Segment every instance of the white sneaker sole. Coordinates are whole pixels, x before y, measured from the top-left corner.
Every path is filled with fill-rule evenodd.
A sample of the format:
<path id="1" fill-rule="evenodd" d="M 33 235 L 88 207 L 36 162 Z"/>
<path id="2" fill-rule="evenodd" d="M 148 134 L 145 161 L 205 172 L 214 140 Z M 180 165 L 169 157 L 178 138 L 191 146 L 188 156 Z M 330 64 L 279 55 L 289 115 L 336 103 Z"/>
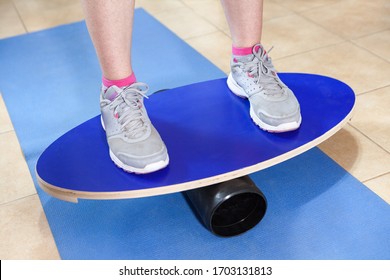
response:
<path id="1" fill-rule="evenodd" d="M 167 156 L 166 160 L 163 160 L 153 163 L 147 165 L 143 168 L 139 168 L 127 165 L 120 160 L 113 154 L 111 150 L 109 150 L 110 156 L 110 157 L 115 164 L 120 168 L 127 172 L 131 173 L 140 174 L 146 174 L 150 173 L 155 172 L 164 168 L 169 164 L 169 157 Z"/>
<path id="2" fill-rule="evenodd" d="M 274 133 L 279 133 L 291 131 L 298 129 L 301 123 L 301 116 L 298 122 L 290 122 L 281 124 L 277 126 L 273 126 L 262 121 L 255 113 L 253 109 L 251 103 L 250 106 L 250 116 L 255 124 L 260 128 L 266 131 Z M 231 73 L 230 73 L 227 80 L 227 84 L 230 90 L 236 95 L 242 98 L 248 99 L 249 96 L 246 93 L 243 88 L 242 88 L 237 84 L 233 78 Z"/>
<path id="3" fill-rule="evenodd" d="M 116 157 L 114 153 L 109 148 L 109 154 L 111 159 L 115 164 L 117 166 L 125 171 L 130 173 L 141 174 L 146 174 L 154 172 L 162 169 L 166 167 L 169 163 L 169 157 L 167 154 L 167 159 L 163 160 L 153 163 L 147 165 L 143 168 L 139 168 L 125 164 L 120 159 Z M 101 118 L 101 124 L 104 130 L 105 130 L 105 126 L 102 117 Z"/>

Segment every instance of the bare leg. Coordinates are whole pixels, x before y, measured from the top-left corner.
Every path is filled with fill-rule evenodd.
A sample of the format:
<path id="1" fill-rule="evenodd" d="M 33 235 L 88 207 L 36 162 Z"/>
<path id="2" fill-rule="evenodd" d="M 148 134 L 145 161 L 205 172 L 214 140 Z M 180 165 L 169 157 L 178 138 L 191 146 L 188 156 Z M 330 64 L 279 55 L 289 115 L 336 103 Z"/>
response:
<path id="1" fill-rule="evenodd" d="M 245 47 L 249 47 L 253 46 L 261 41 L 262 30 L 263 12 L 263 0 L 244 0 L 240 1 L 234 0 L 221 0 L 229 26 L 234 46 L 240 48 Z"/>
<path id="2" fill-rule="evenodd" d="M 167 166 L 169 162 L 166 146 L 148 117 L 143 101 L 147 91 L 147 85 L 143 83 L 137 83 L 132 69 L 131 61 L 132 32 L 135 0 L 82 0 L 87 26 L 99 60 L 103 74 L 100 101 L 102 123 L 105 128 L 110 157 L 115 164 L 126 171 L 140 174 L 154 172 Z"/>
<path id="3" fill-rule="evenodd" d="M 240 1 L 230 0 L 221 0 L 229 26 L 231 32 L 233 44 L 232 50 L 231 71 L 227 80 L 228 86 L 233 93 L 241 97 L 248 98 L 250 105 L 250 115 L 253 121 L 262 129 L 271 132 L 282 132 L 294 130 L 300 126 L 301 120 L 300 109 L 299 104 L 293 92 L 280 80 L 269 56 L 261 45 L 262 26 L 263 14 L 263 0 L 244 0 Z"/>
<path id="4" fill-rule="evenodd" d="M 110 80 L 117 80 L 122 79 L 131 75 L 133 71 L 131 65 L 131 45 L 134 10 L 134 0 L 82 0 L 86 23 L 98 57 L 104 77 Z"/>

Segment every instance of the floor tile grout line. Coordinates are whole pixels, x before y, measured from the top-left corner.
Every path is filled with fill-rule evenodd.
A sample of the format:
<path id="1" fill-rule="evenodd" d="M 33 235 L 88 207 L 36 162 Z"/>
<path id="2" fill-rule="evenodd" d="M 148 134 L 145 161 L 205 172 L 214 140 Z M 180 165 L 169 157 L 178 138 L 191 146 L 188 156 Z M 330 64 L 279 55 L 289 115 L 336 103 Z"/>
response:
<path id="1" fill-rule="evenodd" d="M 223 30 L 219 28 L 207 20 L 204 20 L 209 24 L 211 25 L 218 30 L 215 31 L 212 31 L 197 35 L 191 36 L 187 38 L 184 38 L 178 34 L 170 27 L 164 23 L 162 22 L 157 18 L 158 14 L 162 14 L 163 12 L 152 13 L 145 8 L 141 6 L 138 8 L 142 8 L 144 9 L 154 18 L 161 24 L 163 25 L 177 36 L 183 41 L 188 40 L 206 35 L 207 35 L 218 32 L 219 31 L 223 32 Z M 189 7 L 190 6 L 185 5 L 185 8 L 188 8 L 198 16 L 200 17 L 194 10 Z M 175 10 L 184 8 L 182 7 L 177 7 L 179 8 L 168 9 L 168 11 L 172 11 Z M 200 18 L 204 19 L 203 17 Z M 182 2 L 183 4 L 185 3 L 183 2 Z"/>
<path id="2" fill-rule="evenodd" d="M 378 34 L 386 31 L 390 31 L 390 28 L 386 28 L 382 30 L 379 30 L 372 32 L 368 34 L 363 34 L 365 35 L 358 36 L 354 38 L 351 38 L 351 40 L 356 40 L 363 39 L 363 38 Z"/>
<path id="3" fill-rule="evenodd" d="M 376 54 L 371 52 L 364 48 L 360 47 L 360 46 L 355 44 L 351 41 L 347 39 L 343 39 L 345 40 L 327 45 L 325 45 L 315 48 L 301 52 L 279 57 L 272 60 L 277 61 L 293 57 L 298 55 L 302 55 L 306 53 L 309 53 L 313 51 L 316 51 L 330 47 L 341 45 L 347 43 L 349 43 L 353 45 L 363 51 L 369 52 L 372 56 L 373 55 L 383 61 L 383 62 L 390 63 L 390 61 L 387 60 L 382 57 L 381 57 Z M 389 84 L 372 89 L 368 91 L 359 93 L 354 93 L 358 96 L 365 94 L 372 91 L 390 86 L 390 82 Z"/>
<path id="4" fill-rule="evenodd" d="M 316 7 L 310 8 L 306 10 L 297 12 L 297 14 L 298 14 L 307 20 L 330 33 L 345 40 L 349 40 L 351 38 L 347 38 L 341 35 L 334 32 L 333 29 L 329 28 L 327 28 L 319 23 L 314 21 L 305 15 L 305 13 L 308 13 L 313 11 L 322 9 L 325 7 L 327 7 L 338 4 L 338 3 L 336 0 L 335 2 L 318 6 Z"/>
<path id="5" fill-rule="evenodd" d="M 169 29 L 169 30 L 177 35 L 181 40 L 185 41 L 194 39 L 199 38 L 203 36 L 207 36 L 212 34 L 220 32 L 227 36 L 227 37 L 231 38 L 231 36 L 230 35 L 226 33 L 226 31 L 220 28 L 211 22 L 207 20 L 208 19 L 197 13 L 197 12 L 184 2 L 182 1 L 180 1 L 185 7 L 189 9 L 195 14 L 200 17 L 208 23 L 217 29 L 216 31 L 213 31 L 198 35 L 187 37 L 189 38 L 184 38 L 180 36 L 175 32 L 171 28 L 164 24 L 165 27 Z M 160 20 L 157 19 L 155 14 L 158 14 L 162 12 L 154 13 L 152 13 L 146 9 L 147 8 L 141 7 L 147 11 L 154 17 L 162 24 L 163 24 Z M 177 8 L 169 9 L 169 11 L 183 8 L 181 7 Z"/>
<path id="6" fill-rule="evenodd" d="M 187 38 L 184 39 L 180 37 L 180 39 L 184 41 L 196 39 L 200 38 L 204 36 L 208 36 L 213 34 L 222 33 L 223 33 L 222 31 L 218 30 L 216 31 L 209 32 L 199 35 L 191 36 Z M 226 35 L 225 32 L 224 35 Z M 178 36 L 176 33 L 175 34 Z"/>
<path id="7" fill-rule="evenodd" d="M 225 31 L 211 22 L 205 17 L 201 14 L 197 13 L 194 9 L 185 2 L 183 1 L 181 1 L 182 4 L 189 9 L 198 16 L 200 17 L 208 23 L 210 24 L 217 29 L 217 30 L 226 34 L 226 31 Z M 201 35 L 197 36 L 195 37 L 198 37 L 203 36 Z"/>
<path id="8" fill-rule="evenodd" d="M 303 14 L 305 13 L 316 9 L 320 7 L 316 7 L 311 9 L 300 12 L 296 12 L 296 13 L 312 23 L 326 31 L 332 33 L 333 35 L 338 37 L 342 39 L 346 42 L 348 42 L 364 50 L 369 52 L 379 58 L 387 62 L 390 62 L 390 61 L 370 51 L 370 50 L 363 47 L 362 47 L 353 41 L 358 39 L 366 37 L 379 33 L 389 30 L 390 30 L 389 28 L 378 30 L 353 38 L 346 37 L 337 33 L 334 32 L 333 29 L 329 29 L 322 25 L 314 21 L 308 17 Z M 336 3 L 331 3 L 333 4 L 323 5 L 321 6 L 322 8 Z"/>
<path id="9" fill-rule="evenodd" d="M 20 201 L 24 199 L 32 197 L 36 195 L 39 199 L 39 196 L 37 192 L 33 193 L 28 195 L 22 196 L 12 200 L 7 201 L 0 203 L 0 208 L 4 206 L 4 207 L 16 202 Z M 42 208 L 43 206 L 41 202 Z"/>
<path id="10" fill-rule="evenodd" d="M 372 177 L 372 178 L 361 181 L 361 183 L 365 184 L 366 183 L 372 180 L 374 180 L 384 176 L 390 175 L 390 171 L 386 172 L 382 174 Z"/>
<path id="11" fill-rule="evenodd" d="M 335 33 L 331 28 L 328 28 L 322 25 L 317 22 L 314 21 L 308 17 L 303 14 L 306 12 L 308 12 L 306 11 L 301 13 L 296 13 L 300 16 L 306 20 L 310 22 L 319 28 L 339 38 L 345 41 L 349 39 L 344 37 L 339 34 Z M 332 5 L 333 4 L 328 4 L 330 5 L 325 5 L 321 7 Z M 309 10 L 313 10 L 315 9 L 311 9 Z"/>
<path id="12" fill-rule="evenodd" d="M 338 2 L 332 2 L 334 3 L 322 4 L 318 6 L 312 7 L 299 11 L 294 11 L 298 14 L 300 14 L 316 10 L 317 9 L 322 9 L 322 8 L 336 4 Z M 281 5 L 284 7 L 282 3 Z"/>
<path id="13" fill-rule="evenodd" d="M 314 10 L 321 7 L 317 7 L 297 13 L 298 14 L 307 20 L 319 27 L 325 30 L 342 39 L 346 42 L 348 42 L 361 49 L 366 51 L 380 59 L 385 61 L 389 63 L 390 61 L 382 57 L 375 53 L 370 51 L 370 50 L 359 45 L 355 42 L 352 40 L 358 40 L 359 38 L 363 38 L 369 36 L 388 30 L 390 30 L 389 28 L 386 28 L 382 30 L 379 30 L 362 35 L 355 38 L 352 38 L 346 37 L 336 33 L 331 29 L 329 29 L 314 21 L 308 17 L 303 14 L 307 12 Z M 322 4 L 321 8 L 332 5 L 337 3 L 331 3 L 333 4 L 323 5 Z"/>
<path id="14" fill-rule="evenodd" d="M 207 19 L 203 14 L 199 13 L 190 6 L 185 2 L 181 1 L 181 3 L 191 10 L 193 12 L 198 16 L 205 20 L 207 22 L 212 25 L 216 28 L 221 32 L 225 34 L 230 38 L 231 38 L 231 35 L 226 32 L 227 31 L 223 29 L 216 25 L 212 22 Z M 263 23 L 266 22 L 276 19 L 278 19 L 289 16 L 290 16 L 296 13 L 294 11 L 287 8 L 286 8 L 290 13 L 287 15 L 280 16 L 267 20 L 263 21 Z M 199 35 L 199 37 L 201 36 L 203 35 Z M 286 7 L 282 7 L 284 8 Z"/>
<path id="15" fill-rule="evenodd" d="M 10 129 L 8 130 L 0 131 L 0 137 L 5 134 L 13 132 L 15 132 L 15 130 L 14 129 Z"/>
<path id="16" fill-rule="evenodd" d="M 310 52 L 319 50 L 339 45 L 346 43 L 347 43 L 347 40 L 344 40 L 339 42 L 328 44 L 329 45 L 324 45 L 311 49 L 296 53 L 287 55 L 285 56 L 279 57 L 272 60 L 276 61 L 293 57 L 299 55 L 305 54 Z"/>
<path id="17" fill-rule="evenodd" d="M 379 55 L 374 52 L 371 51 L 371 50 L 360 45 L 354 41 L 352 41 L 356 39 L 349 39 L 348 41 L 355 46 L 363 50 L 368 52 L 378 58 L 384 61 L 385 62 L 390 63 L 390 60 L 387 59 Z"/>
<path id="18" fill-rule="evenodd" d="M 29 32 L 26 25 L 25 24 L 23 19 L 14 1 L 15 0 L 11 0 L 12 2 L 12 4 L 17 14 L 19 19 L 21 22 L 26 33 L 30 33 Z"/>
<path id="19" fill-rule="evenodd" d="M 347 123 L 354 129 L 361 134 L 368 140 L 373 143 L 382 150 L 386 153 L 390 155 L 390 151 L 389 151 L 385 148 L 381 146 L 381 145 L 372 139 L 366 134 L 350 122 Z"/>
<path id="20" fill-rule="evenodd" d="M 358 96 L 364 96 L 370 94 L 372 92 L 383 89 L 388 88 L 390 88 L 390 84 L 383 86 L 373 89 L 371 89 L 367 91 L 366 91 L 355 95 Z"/>
<path id="21" fill-rule="evenodd" d="M 209 58 L 198 49 L 189 42 L 190 40 L 200 38 L 198 37 L 207 36 L 212 34 L 216 34 L 220 32 L 221 31 L 217 31 L 206 34 L 197 36 L 194 36 L 188 39 L 180 39 L 182 40 L 192 48 L 206 59 L 212 64 L 220 70 L 220 71 L 225 72 L 224 69 L 223 69 L 215 63 L 213 62 L 211 58 Z"/>
<path id="22" fill-rule="evenodd" d="M 224 30 L 221 30 L 222 33 L 231 39 L 231 34 L 228 32 Z"/>
<path id="23" fill-rule="evenodd" d="M 330 33 L 334 36 L 341 40 L 340 41 L 333 43 L 332 43 L 325 45 L 320 46 L 309 50 L 307 50 L 293 54 L 290 54 L 273 60 L 278 61 L 276 60 L 292 57 L 298 55 L 304 54 L 309 52 L 318 50 L 323 49 L 329 47 L 335 46 L 339 44 L 345 43 L 349 40 L 339 35 L 319 24 L 304 16 L 302 13 L 311 10 L 319 8 L 317 7 L 300 12 L 298 12 L 291 10 L 289 10 L 293 12 L 292 13 L 283 17 L 285 17 L 290 16 L 294 14 L 301 17 L 305 20 L 309 21 L 310 22 L 317 27 L 325 31 Z M 325 5 L 321 5 L 321 7 L 323 7 L 331 5 L 332 4 L 329 4 Z M 282 17 L 278 17 L 278 19 L 282 18 Z M 272 20 L 267 20 L 270 21 Z"/>

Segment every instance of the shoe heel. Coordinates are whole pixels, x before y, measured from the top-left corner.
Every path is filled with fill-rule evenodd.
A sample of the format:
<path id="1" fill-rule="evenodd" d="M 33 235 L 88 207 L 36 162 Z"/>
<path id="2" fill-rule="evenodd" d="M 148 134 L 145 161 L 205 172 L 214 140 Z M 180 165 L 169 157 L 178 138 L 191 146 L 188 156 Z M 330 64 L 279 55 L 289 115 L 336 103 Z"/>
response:
<path id="1" fill-rule="evenodd" d="M 102 127 L 105 132 L 105 127 L 102 115 L 101 114 L 101 119 L 100 117 Z"/>
<path id="2" fill-rule="evenodd" d="M 230 73 L 227 80 L 227 84 L 229 88 L 232 92 L 233 93 L 239 97 L 246 99 L 248 98 L 248 97 L 244 90 L 237 84 L 232 76 L 232 74 Z"/>

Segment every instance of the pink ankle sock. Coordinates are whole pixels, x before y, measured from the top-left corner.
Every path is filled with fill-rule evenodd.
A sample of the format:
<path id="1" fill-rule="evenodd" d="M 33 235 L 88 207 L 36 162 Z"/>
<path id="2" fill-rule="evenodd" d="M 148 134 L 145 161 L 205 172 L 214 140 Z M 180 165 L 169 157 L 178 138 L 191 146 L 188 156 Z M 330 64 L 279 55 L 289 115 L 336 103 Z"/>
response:
<path id="1" fill-rule="evenodd" d="M 235 47 L 233 44 L 232 49 L 232 54 L 236 56 L 243 56 L 247 55 L 252 54 L 252 52 L 253 46 L 249 47 L 245 47 L 241 48 Z M 259 43 L 258 48 L 260 48 L 260 44 Z M 254 50 L 256 51 L 259 49 Z"/>
<path id="2" fill-rule="evenodd" d="M 134 73 L 131 74 L 131 75 L 125 78 L 117 80 L 110 80 L 104 77 L 102 77 L 102 82 L 104 86 L 108 88 L 109 87 L 114 85 L 118 87 L 123 87 L 128 86 L 136 82 L 136 78 Z"/>

